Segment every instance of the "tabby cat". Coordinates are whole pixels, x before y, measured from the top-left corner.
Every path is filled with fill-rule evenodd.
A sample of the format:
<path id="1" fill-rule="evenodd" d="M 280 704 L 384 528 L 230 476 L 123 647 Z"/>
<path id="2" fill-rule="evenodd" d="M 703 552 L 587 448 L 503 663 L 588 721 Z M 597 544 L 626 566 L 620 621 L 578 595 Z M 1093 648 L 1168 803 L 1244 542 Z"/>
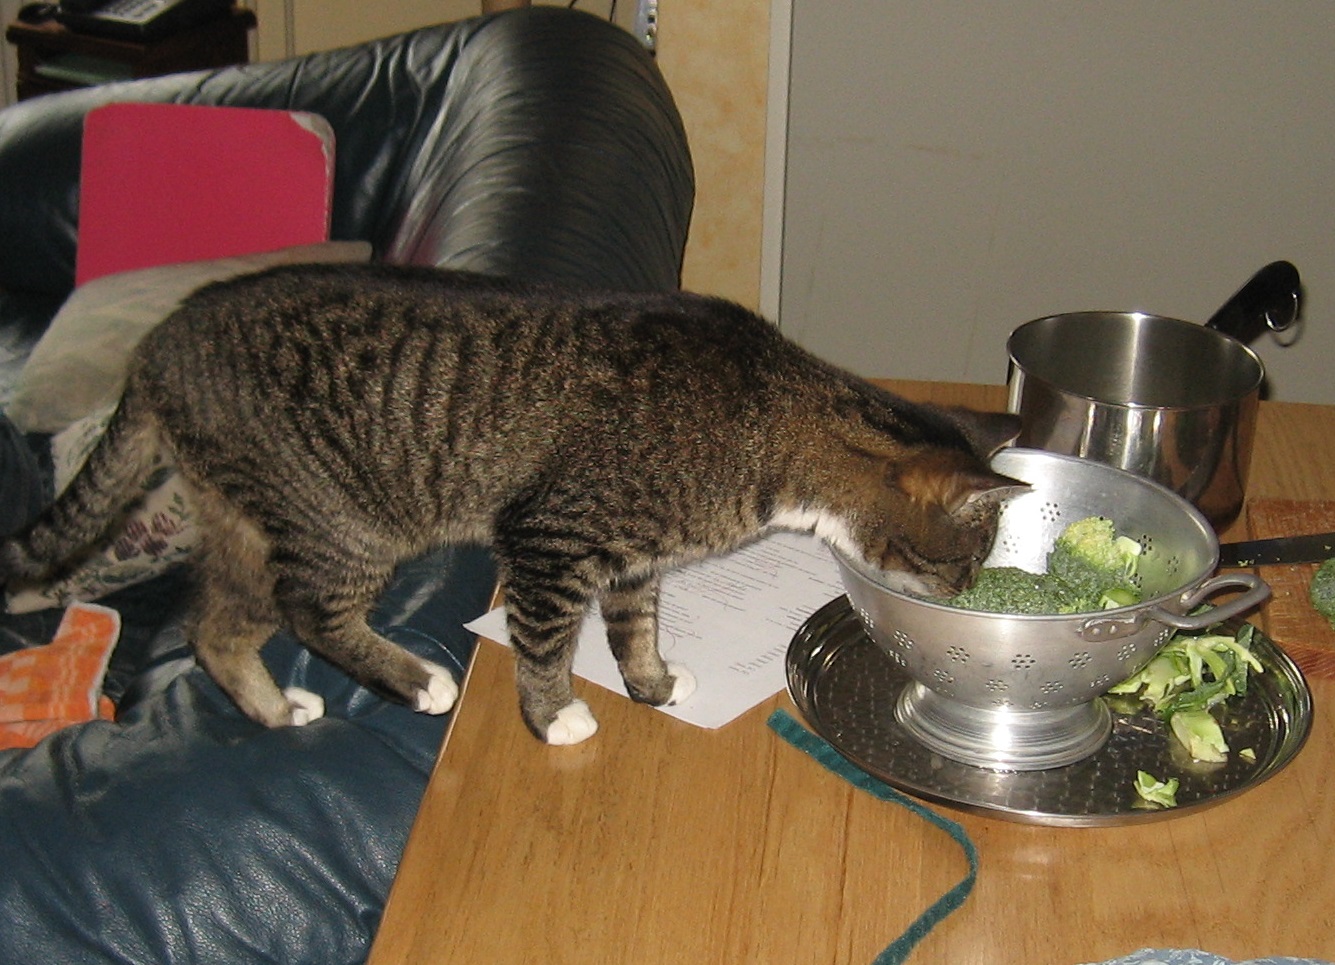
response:
<path id="1" fill-rule="evenodd" d="M 247 715 L 268 726 L 306 723 L 324 713 L 319 697 L 299 689 L 280 690 L 261 662 L 260 649 L 279 626 L 368 686 L 430 714 L 450 710 L 458 691 L 450 674 L 374 633 L 367 613 L 399 562 L 447 542 L 482 542 L 494 551 L 508 612 L 522 718 L 535 735 L 555 745 L 591 736 L 597 723 L 571 689 L 571 665 L 579 625 L 593 601 L 600 602 L 612 650 L 632 697 L 656 705 L 683 700 L 695 686 L 689 671 L 665 664 L 656 646 L 659 572 L 682 561 L 727 551 L 774 527 L 812 530 L 844 551 L 948 593 L 970 584 L 994 537 L 999 498 L 1016 484 L 990 471 L 985 458 L 1018 430 L 1015 418 L 912 405 L 810 356 L 758 316 L 731 302 L 685 294 L 583 293 L 517 286 L 442 270 L 372 265 L 280 267 L 205 287 L 186 301 L 135 350 L 119 410 L 80 474 L 37 522 L 0 548 L 0 584 L 34 583 L 65 572 L 114 529 L 147 473 L 173 462 L 190 488 L 203 533 L 190 635 L 199 662 Z"/>

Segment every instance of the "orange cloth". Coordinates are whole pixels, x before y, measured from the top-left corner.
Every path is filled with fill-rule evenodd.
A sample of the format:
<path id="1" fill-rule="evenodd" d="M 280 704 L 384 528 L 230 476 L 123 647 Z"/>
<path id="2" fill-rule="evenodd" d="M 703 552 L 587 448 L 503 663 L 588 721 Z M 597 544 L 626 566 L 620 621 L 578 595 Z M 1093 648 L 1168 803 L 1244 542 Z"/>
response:
<path id="1" fill-rule="evenodd" d="M 69 725 L 95 719 L 113 719 L 115 705 L 101 693 L 107 666 L 120 632 L 120 616 L 115 610 L 93 604 L 75 603 L 68 608 L 51 643 L 0 656 L 0 748 L 31 747 L 47 735 Z"/>

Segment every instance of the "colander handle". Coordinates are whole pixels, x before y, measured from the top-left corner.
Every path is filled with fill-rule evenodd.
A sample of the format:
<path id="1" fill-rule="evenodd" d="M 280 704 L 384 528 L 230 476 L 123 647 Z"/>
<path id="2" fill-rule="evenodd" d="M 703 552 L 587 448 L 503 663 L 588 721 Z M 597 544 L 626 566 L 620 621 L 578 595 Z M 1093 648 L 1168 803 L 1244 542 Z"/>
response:
<path id="1" fill-rule="evenodd" d="M 1137 608 L 1129 615 L 1120 617 L 1093 617 L 1080 627 L 1080 638 L 1093 642 L 1128 636 L 1138 632 L 1147 622 L 1155 621 L 1180 630 L 1201 630 L 1238 615 L 1263 602 L 1270 594 L 1270 587 L 1254 573 L 1230 573 L 1212 577 L 1181 596 L 1178 602 L 1184 613 L 1175 613 L 1154 605 Z M 1202 612 L 1192 613 L 1205 600 L 1216 593 L 1228 589 L 1244 590 L 1239 596 Z"/>

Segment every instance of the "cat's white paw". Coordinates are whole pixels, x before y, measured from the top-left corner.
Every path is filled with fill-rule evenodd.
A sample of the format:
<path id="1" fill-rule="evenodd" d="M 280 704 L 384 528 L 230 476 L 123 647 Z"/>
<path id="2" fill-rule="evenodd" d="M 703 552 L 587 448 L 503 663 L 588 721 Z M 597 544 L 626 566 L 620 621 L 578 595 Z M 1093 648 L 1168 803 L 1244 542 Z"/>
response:
<path id="1" fill-rule="evenodd" d="M 294 726 L 304 726 L 324 716 L 325 712 L 325 705 L 323 699 L 319 695 L 302 688 L 290 687 L 282 691 L 290 706 L 290 723 Z"/>
<path id="2" fill-rule="evenodd" d="M 442 667 L 427 661 L 420 661 L 429 675 L 429 681 L 426 688 L 417 692 L 414 706 L 417 711 L 433 715 L 445 714 L 453 708 L 458 696 L 458 686 L 449 671 Z"/>
<path id="3" fill-rule="evenodd" d="M 672 693 L 667 702 L 668 706 L 674 706 L 683 702 L 693 694 L 697 687 L 697 681 L 692 672 L 683 665 L 669 662 L 667 668 L 674 678 Z"/>
<path id="4" fill-rule="evenodd" d="M 581 700 L 575 700 L 557 712 L 555 720 L 548 726 L 545 739 L 547 744 L 563 746 L 577 744 L 589 738 L 597 731 L 598 725 L 587 704 Z"/>

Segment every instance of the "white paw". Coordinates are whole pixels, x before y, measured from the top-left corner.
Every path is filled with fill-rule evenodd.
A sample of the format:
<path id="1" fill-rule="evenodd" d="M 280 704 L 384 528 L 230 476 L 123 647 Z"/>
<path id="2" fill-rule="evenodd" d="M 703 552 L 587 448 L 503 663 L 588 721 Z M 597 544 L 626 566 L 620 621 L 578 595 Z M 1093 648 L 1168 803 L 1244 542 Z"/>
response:
<path id="1" fill-rule="evenodd" d="M 458 687 L 452 675 L 445 668 L 427 661 L 420 661 L 429 675 L 429 681 L 426 689 L 418 691 L 414 706 L 417 711 L 433 715 L 446 714 L 454 705 L 458 696 Z"/>
<path id="2" fill-rule="evenodd" d="M 325 712 L 325 705 L 323 699 L 318 695 L 302 688 L 288 687 L 283 692 L 290 706 L 290 721 L 293 726 L 304 726 L 324 716 Z"/>
<path id="3" fill-rule="evenodd" d="M 697 682 L 692 672 L 683 665 L 669 662 L 666 666 L 675 679 L 671 695 L 667 702 L 668 706 L 674 706 L 683 702 L 693 694 L 697 686 Z"/>
<path id="4" fill-rule="evenodd" d="M 576 700 L 559 710 L 554 721 L 548 726 L 545 740 L 550 745 L 571 745 L 579 743 L 589 738 L 597 731 L 598 725 L 596 720 L 585 702 L 581 700 Z"/>

